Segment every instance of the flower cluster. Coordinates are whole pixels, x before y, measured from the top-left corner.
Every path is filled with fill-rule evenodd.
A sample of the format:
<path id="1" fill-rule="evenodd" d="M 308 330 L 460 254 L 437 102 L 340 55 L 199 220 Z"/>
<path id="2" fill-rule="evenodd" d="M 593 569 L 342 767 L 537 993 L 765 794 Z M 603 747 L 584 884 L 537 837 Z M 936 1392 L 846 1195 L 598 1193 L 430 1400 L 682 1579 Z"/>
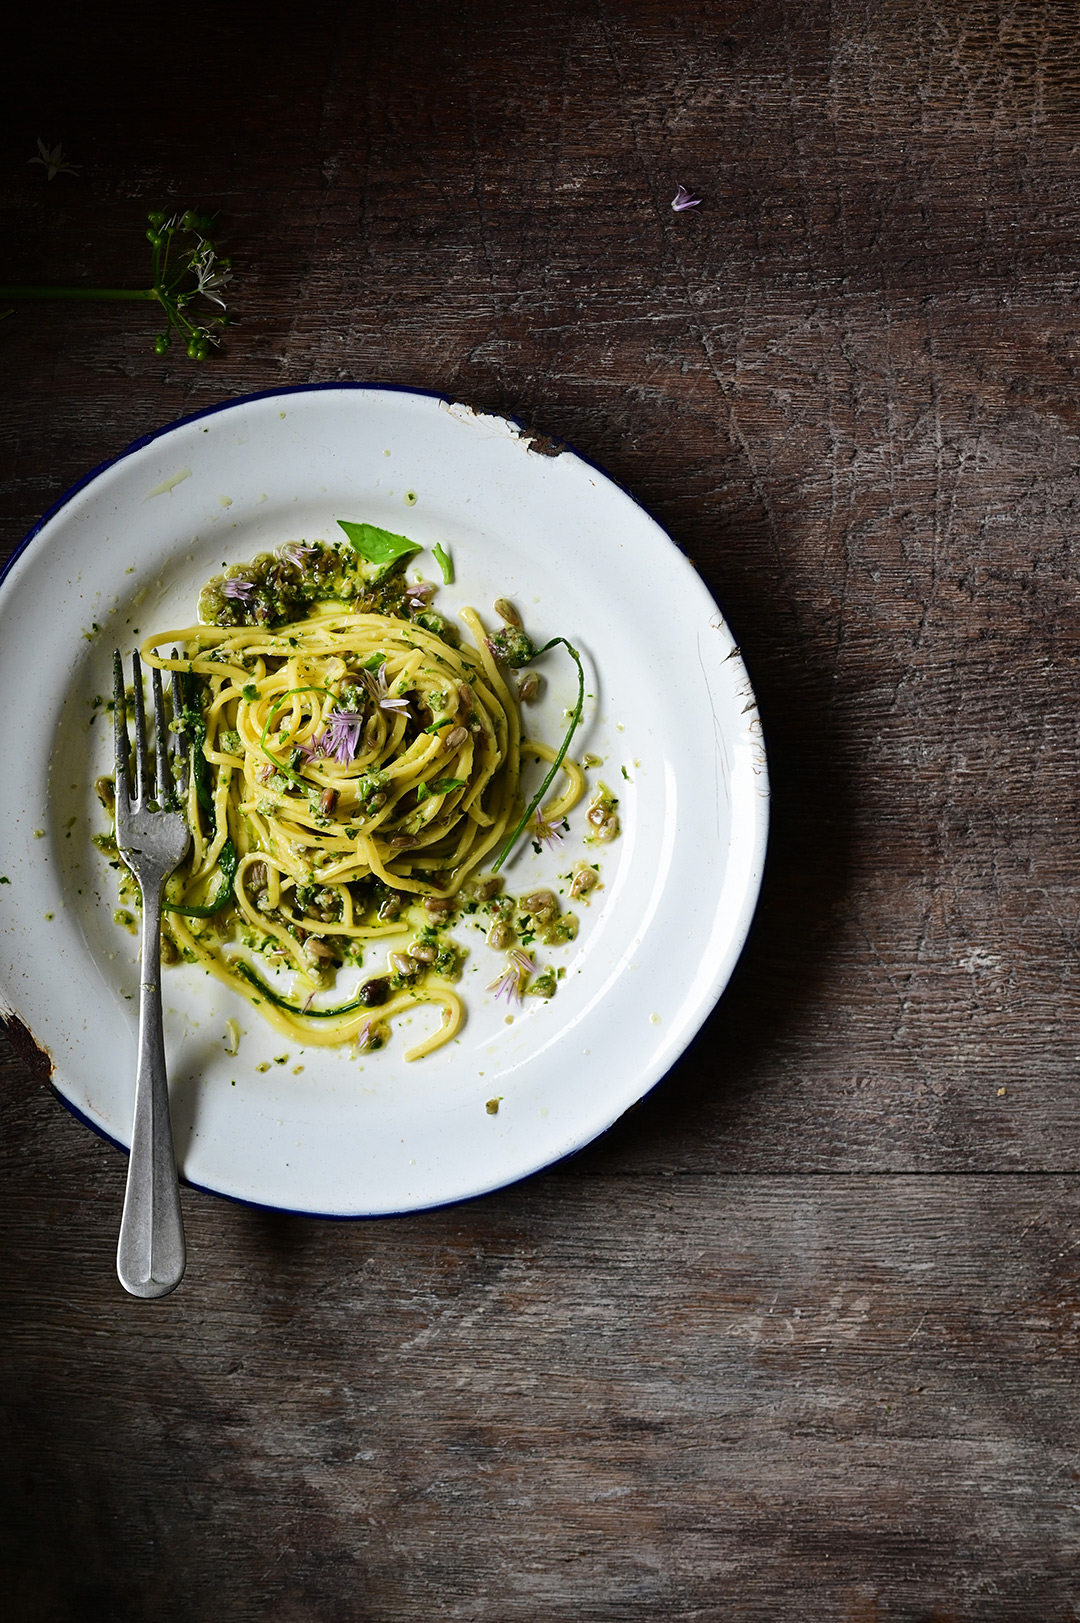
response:
<path id="1" fill-rule="evenodd" d="M 341 766 L 353 761 L 358 753 L 364 717 L 361 713 L 345 711 L 335 708 L 328 716 L 326 729 L 319 739 L 322 753 L 331 755 Z"/>
<path id="2" fill-rule="evenodd" d="M 147 238 L 152 248 L 152 293 L 165 311 L 166 329 L 155 340 L 155 353 L 163 356 L 170 347 L 173 329 L 185 342 L 190 359 L 206 360 L 211 346 L 220 343 L 220 331 L 228 322 L 227 308 L 220 291 L 231 278 L 231 260 L 219 256 L 211 232 L 214 225 L 209 218 L 190 210 L 168 216 L 162 211 L 152 211 L 148 216 Z M 188 309 L 197 297 L 218 306 L 220 313 L 207 315 Z M 183 238 L 195 239 L 185 246 Z"/>

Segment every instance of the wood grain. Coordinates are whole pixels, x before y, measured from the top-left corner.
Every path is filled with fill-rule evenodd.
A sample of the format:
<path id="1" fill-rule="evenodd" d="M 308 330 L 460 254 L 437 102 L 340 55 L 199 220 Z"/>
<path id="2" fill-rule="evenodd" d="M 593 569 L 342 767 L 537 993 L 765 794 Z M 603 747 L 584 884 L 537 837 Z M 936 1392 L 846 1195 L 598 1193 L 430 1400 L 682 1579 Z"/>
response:
<path id="1" fill-rule="evenodd" d="M 101 17 L 61 0 L 15 23 L 0 148 L 4 280 L 139 281 L 145 210 L 171 201 L 219 209 L 235 264 L 235 329 L 207 366 L 153 356 L 146 313 L 43 305 L 0 319 L 0 547 L 6 553 L 72 482 L 148 429 L 247 390 L 367 378 L 440 390 L 517 416 L 592 456 L 648 506 L 695 561 L 735 628 L 762 705 L 775 799 L 763 902 L 734 982 L 691 1050 L 649 1100 L 574 1162 L 469 1207 L 373 1225 L 324 1225 L 248 1212 L 189 1191 L 193 1269 L 181 1295 L 147 1310 L 118 1298 L 111 1269 L 123 1160 L 69 1119 L 10 1047 L 2 1071 L 6 1580 L 20 1620 L 596 1619 L 1053 1620 L 1078 1618 L 1076 1173 L 1080 1170 L 1077 818 L 1080 192 L 1080 7 L 1074 1 L 562 0 L 529 11 L 486 0 L 187 11 L 167 25 L 124 1 Z M 29 161 L 36 137 L 62 142 L 81 174 L 48 181 Z M 668 207 L 679 181 L 705 200 L 682 215 Z"/>

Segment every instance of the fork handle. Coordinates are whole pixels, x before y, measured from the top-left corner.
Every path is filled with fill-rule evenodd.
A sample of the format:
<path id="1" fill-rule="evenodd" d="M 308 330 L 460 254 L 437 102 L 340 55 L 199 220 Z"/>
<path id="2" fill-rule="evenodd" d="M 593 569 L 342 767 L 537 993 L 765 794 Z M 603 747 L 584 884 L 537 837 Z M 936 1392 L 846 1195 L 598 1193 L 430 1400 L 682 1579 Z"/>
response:
<path id="1" fill-rule="evenodd" d="M 140 990 L 140 1039 L 131 1148 L 117 1256 L 117 1273 L 124 1288 L 135 1297 L 152 1298 L 163 1296 L 175 1289 L 185 1273 L 186 1253 L 177 1170 L 171 1129 L 160 991 L 160 947 L 161 887 L 144 886 Z"/>

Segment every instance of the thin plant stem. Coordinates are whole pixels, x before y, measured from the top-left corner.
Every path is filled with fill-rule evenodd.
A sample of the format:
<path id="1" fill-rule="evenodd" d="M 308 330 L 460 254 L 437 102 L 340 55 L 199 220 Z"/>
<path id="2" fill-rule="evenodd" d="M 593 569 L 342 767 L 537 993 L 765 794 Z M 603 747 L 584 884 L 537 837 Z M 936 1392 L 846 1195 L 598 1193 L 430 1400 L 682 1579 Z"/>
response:
<path id="1" fill-rule="evenodd" d="M 564 646 L 574 660 L 578 673 L 578 698 L 568 729 L 557 755 L 541 785 L 492 867 L 492 874 L 496 873 L 510 854 L 519 837 L 539 805 L 561 766 L 575 732 L 582 718 L 584 702 L 584 673 L 579 653 L 565 638 L 557 637 L 552 639 L 537 651 L 537 657 L 558 645 Z"/>
<path id="2" fill-rule="evenodd" d="M 142 301 L 156 301 L 159 296 L 156 288 L 138 289 L 91 288 L 81 286 L 0 285 L 0 299 L 31 300 Z"/>

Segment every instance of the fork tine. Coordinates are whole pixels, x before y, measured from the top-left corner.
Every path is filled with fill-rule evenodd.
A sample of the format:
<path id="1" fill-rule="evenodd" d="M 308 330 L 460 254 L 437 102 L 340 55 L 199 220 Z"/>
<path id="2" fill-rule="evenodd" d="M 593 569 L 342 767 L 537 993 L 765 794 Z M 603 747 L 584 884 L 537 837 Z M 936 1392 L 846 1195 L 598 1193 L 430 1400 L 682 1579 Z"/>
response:
<path id="1" fill-rule="evenodd" d="M 175 787 L 171 772 L 168 749 L 168 730 L 166 721 L 161 673 L 155 666 L 152 672 L 152 687 L 154 711 L 156 775 L 156 797 L 162 808 L 175 802 Z"/>
<path id="2" fill-rule="evenodd" d="M 122 659 L 119 650 L 114 650 L 114 744 L 115 766 L 115 795 L 118 819 L 127 815 L 129 808 L 129 745 Z"/>
<path id="3" fill-rule="evenodd" d="M 187 795 L 190 749 L 186 734 L 179 731 L 184 706 L 180 673 L 175 670 L 171 673 L 173 720 L 172 740 L 177 763 L 179 767 L 178 782 L 178 790 L 182 800 Z M 171 658 L 178 659 L 178 651 L 174 647 Z"/>
<path id="4" fill-rule="evenodd" d="M 140 656 L 136 650 L 132 656 L 135 721 L 136 785 L 136 799 L 139 806 L 144 805 L 148 794 L 147 771 L 147 744 L 145 706 Z M 152 793 L 152 782 L 149 787 Z"/>

